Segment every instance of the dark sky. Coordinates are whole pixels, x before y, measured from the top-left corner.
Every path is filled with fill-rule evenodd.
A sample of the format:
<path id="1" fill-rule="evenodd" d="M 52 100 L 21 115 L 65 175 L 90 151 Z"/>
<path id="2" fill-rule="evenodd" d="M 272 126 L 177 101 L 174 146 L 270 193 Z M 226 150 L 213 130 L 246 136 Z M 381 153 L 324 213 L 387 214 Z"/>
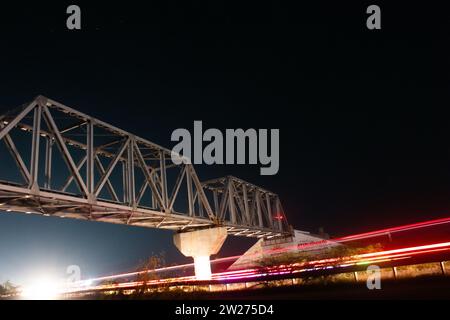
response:
<path id="1" fill-rule="evenodd" d="M 373 2 L 349 4 L 314 1 L 314 5 L 291 5 L 275 2 L 245 7 L 224 2 L 169 3 L 163 6 L 136 2 L 97 4 L 80 4 L 82 11 L 82 31 L 68 31 L 65 26 L 67 1 L 52 5 L 35 2 L 0 7 L 0 109 L 2 113 L 41 94 L 167 147 L 171 147 L 170 135 L 175 128 L 192 128 L 194 120 L 201 120 L 207 128 L 280 128 L 280 172 L 274 176 L 259 176 L 259 166 L 197 166 L 201 180 L 232 174 L 279 193 L 290 223 L 296 228 L 315 232 L 321 226 L 332 235 L 341 235 L 450 215 L 449 79 L 449 30 L 447 11 L 435 5 L 397 2 L 396 6 L 379 2 L 382 12 L 382 30 L 371 31 L 366 28 L 366 7 Z M 84 276 L 100 275 L 131 269 L 152 253 L 166 252 L 170 262 L 187 262 L 172 246 L 171 233 L 165 231 L 43 217 L 1 213 L 0 218 L 0 282 L 10 278 L 17 281 L 40 268 L 62 273 L 68 264 L 80 264 Z M 229 238 L 222 255 L 244 252 L 252 242 Z"/>

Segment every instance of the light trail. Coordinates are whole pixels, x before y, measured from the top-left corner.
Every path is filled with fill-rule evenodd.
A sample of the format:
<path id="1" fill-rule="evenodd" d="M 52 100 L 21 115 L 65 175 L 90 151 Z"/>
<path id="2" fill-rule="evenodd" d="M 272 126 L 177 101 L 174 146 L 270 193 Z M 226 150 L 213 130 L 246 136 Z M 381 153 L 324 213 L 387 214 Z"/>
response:
<path id="1" fill-rule="evenodd" d="M 261 278 L 272 276 L 291 275 L 304 272 L 340 268 L 346 268 L 359 265 L 409 259 L 414 256 L 426 254 L 450 251 L 450 242 L 437 243 L 396 249 L 364 254 L 352 255 L 352 256 L 332 258 L 276 266 L 264 268 L 253 268 L 241 270 L 228 271 L 212 274 L 212 281 L 228 281 Z M 193 276 L 186 276 L 184 277 L 179 277 L 146 281 L 135 281 L 109 285 L 91 286 L 93 287 L 78 289 L 68 289 L 64 293 L 73 293 L 85 290 L 109 290 L 138 287 L 145 284 L 150 285 L 187 284 L 200 282 Z"/>
<path id="2" fill-rule="evenodd" d="M 419 255 L 446 251 L 450 251 L 450 242 L 444 242 L 435 244 L 425 245 L 384 251 L 373 253 L 354 255 L 355 256 L 325 259 L 281 266 L 274 267 L 262 273 L 258 273 L 258 270 L 253 269 L 247 270 L 243 270 L 242 273 L 236 273 L 230 276 L 226 272 L 213 275 L 213 280 L 235 280 L 247 278 L 252 278 L 277 275 L 289 274 L 293 273 L 342 267 L 347 267 L 364 264 L 386 262 L 395 260 L 406 259 Z"/>
<path id="3" fill-rule="evenodd" d="M 283 252 L 301 248 L 304 249 L 310 247 L 311 251 L 315 247 L 319 247 L 324 245 L 336 243 L 343 243 L 370 238 L 379 237 L 381 236 L 423 228 L 446 224 L 450 223 L 450 217 L 444 218 L 431 220 L 422 222 L 394 227 L 373 231 L 341 237 L 307 243 L 299 245 L 298 244 L 282 248 L 274 249 L 270 249 L 266 252 L 273 253 L 283 253 Z"/>
<path id="4" fill-rule="evenodd" d="M 106 276 L 79 281 L 79 282 L 88 281 L 101 281 L 113 279 L 117 278 L 121 278 L 135 276 L 148 273 L 154 273 L 166 271 L 170 271 L 194 266 L 194 263 L 188 263 L 190 264 L 177 265 L 175 266 L 163 267 L 150 270 L 146 270 L 133 272 L 125 273 L 116 275 Z"/>
<path id="5" fill-rule="evenodd" d="M 362 254 L 357 255 L 357 256 L 362 258 L 366 257 L 370 257 L 383 255 L 388 254 L 393 254 L 406 252 L 415 251 L 420 251 L 429 249 L 446 248 L 450 247 L 450 242 L 442 242 L 444 243 L 439 243 L 419 246 L 406 248 L 396 249 L 378 252 Z"/>
<path id="6" fill-rule="evenodd" d="M 450 217 L 409 224 L 362 233 L 326 240 L 318 241 L 302 244 L 297 244 L 281 248 L 271 249 L 245 256 L 248 258 L 256 257 L 262 254 L 277 254 L 295 250 L 308 248 L 312 250 L 316 247 L 324 246 L 324 245 L 336 243 L 342 243 L 381 236 L 401 232 L 441 225 L 450 223 Z M 156 273 L 172 271 L 187 268 L 193 267 L 195 263 L 189 263 L 187 264 L 165 267 L 149 270 L 138 271 L 95 278 L 79 281 L 73 285 L 82 285 L 87 282 L 95 282 L 129 277 L 136 276 L 148 273 Z M 242 255 L 235 255 L 237 256 L 232 256 L 211 260 L 211 264 L 225 262 L 238 259 Z"/>
<path id="7" fill-rule="evenodd" d="M 347 236 L 335 239 L 337 241 L 343 242 L 352 240 L 356 239 L 359 240 L 367 238 L 400 232 L 408 231 L 425 227 L 429 227 L 439 225 L 450 223 L 450 218 L 445 218 L 437 219 L 416 223 L 410 224 L 394 227 L 363 233 Z"/>

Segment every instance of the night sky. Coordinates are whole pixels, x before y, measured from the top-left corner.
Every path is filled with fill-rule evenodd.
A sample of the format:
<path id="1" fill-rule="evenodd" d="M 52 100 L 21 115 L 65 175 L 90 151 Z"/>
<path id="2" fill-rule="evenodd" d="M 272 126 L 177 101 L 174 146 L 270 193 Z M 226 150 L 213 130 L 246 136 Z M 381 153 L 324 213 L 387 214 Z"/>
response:
<path id="1" fill-rule="evenodd" d="M 2 5 L 0 9 L 0 109 L 1 114 L 41 94 L 164 146 L 172 147 L 171 132 L 179 127 L 193 130 L 193 120 L 202 120 L 205 128 L 280 128 L 280 170 L 276 176 L 259 176 L 259 165 L 220 165 L 195 167 L 201 180 L 228 175 L 234 175 L 278 193 L 290 223 L 297 229 L 315 232 L 322 226 L 332 237 L 450 215 L 450 198 L 449 49 L 450 30 L 448 12 L 434 5 L 398 3 L 396 7 L 379 2 L 382 12 L 382 29 L 373 31 L 366 29 L 366 7 L 373 2 L 349 4 L 314 1 L 314 5 L 291 6 L 277 2 L 244 7 L 223 2 L 170 3 L 164 6 L 132 2 L 95 5 L 78 2 L 82 11 L 82 31 L 66 30 L 66 7 L 71 3 L 62 1 L 57 4 L 21 3 L 14 7 Z M 131 270 L 152 253 L 166 252 L 168 262 L 188 262 L 172 245 L 172 232 L 159 230 L 0 212 L 0 282 L 10 279 L 19 283 L 39 270 L 64 274 L 66 265 L 76 264 L 81 267 L 83 278 Z M 228 238 L 221 256 L 243 253 L 255 240 Z"/>

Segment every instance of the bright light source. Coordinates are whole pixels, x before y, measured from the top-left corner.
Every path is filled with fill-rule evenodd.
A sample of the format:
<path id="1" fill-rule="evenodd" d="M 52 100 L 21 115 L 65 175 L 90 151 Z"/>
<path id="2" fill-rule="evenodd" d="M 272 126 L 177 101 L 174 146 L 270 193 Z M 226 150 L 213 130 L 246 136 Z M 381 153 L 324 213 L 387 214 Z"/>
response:
<path id="1" fill-rule="evenodd" d="M 89 279 L 87 280 L 82 280 L 70 283 L 69 281 L 68 285 L 67 283 L 68 287 L 72 287 L 76 288 L 81 287 L 89 287 L 93 284 L 93 280 Z"/>
<path id="2" fill-rule="evenodd" d="M 61 291 L 60 285 L 57 281 L 50 279 L 46 278 L 42 278 L 32 282 L 30 285 L 26 286 L 22 289 L 21 295 L 24 299 L 33 300 L 47 300 L 56 299 Z"/>
<path id="3" fill-rule="evenodd" d="M 92 285 L 93 283 L 93 281 L 89 279 L 87 280 L 82 281 L 82 285 L 86 287 L 88 287 Z"/>
<path id="4" fill-rule="evenodd" d="M 209 256 L 196 256 L 198 257 L 194 257 L 195 275 L 197 280 L 210 280 L 211 278 L 211 271 L 210 260 Z"/>

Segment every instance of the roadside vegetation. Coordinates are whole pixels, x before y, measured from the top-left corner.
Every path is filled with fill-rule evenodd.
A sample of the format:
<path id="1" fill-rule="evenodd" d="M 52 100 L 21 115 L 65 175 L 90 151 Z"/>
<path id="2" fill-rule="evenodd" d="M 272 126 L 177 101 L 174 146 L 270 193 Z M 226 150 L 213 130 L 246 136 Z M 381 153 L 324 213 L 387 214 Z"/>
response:
<path id="1" fill-rule="evenodd" d="M 17 293 L 18 287 L 13 284 L 9 281 L 4 282 L 6 283 L 0 284 L 0 298 L 2 297 L 6 297 L 16 295 Z"/>

